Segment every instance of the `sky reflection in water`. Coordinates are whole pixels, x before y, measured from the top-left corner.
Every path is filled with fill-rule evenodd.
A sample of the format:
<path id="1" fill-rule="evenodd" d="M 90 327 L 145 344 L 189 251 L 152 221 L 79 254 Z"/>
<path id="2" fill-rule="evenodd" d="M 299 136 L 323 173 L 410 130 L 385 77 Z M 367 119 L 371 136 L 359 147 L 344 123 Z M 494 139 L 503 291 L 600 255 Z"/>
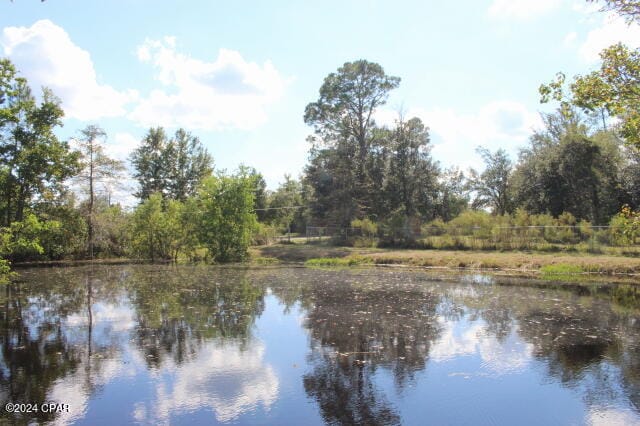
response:
<path id="1" fill-rule="evenodd" d="M 640 424 L 640 290 L 632 285 L 564 286 L 527 282 L 493 282 L 483 277 L 440 277 L 416 271 L 279 268 L 255 269 L 153 266 L 74 267 L 22 270 L 21 281 L 4 289 L 0 298 L 3 334 L 0 362 L 0 392 L 2 403 L 55 401 L 70 404 L 70 412 L 21 414 L 2 412 L 0 417 L 20 425 L 35 420 L 61 424 L 210 424 L 214 423 L 395 424 Z"/>

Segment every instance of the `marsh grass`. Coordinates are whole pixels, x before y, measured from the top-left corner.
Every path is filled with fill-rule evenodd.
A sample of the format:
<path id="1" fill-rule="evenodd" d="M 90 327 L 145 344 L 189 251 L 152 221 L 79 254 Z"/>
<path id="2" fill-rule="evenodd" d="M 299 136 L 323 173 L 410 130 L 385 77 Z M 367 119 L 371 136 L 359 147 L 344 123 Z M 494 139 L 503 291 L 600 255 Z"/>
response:
<path id="1" fill-rule="evenodd" d="M 584 269 L 580 265 L 562 264 L 553 264 L 540 267 L 541 278 L 545 280 L 554 281 L 561 281 L 578 282 L 585 281 L 586 278 Z"/>
<path id="2" fill-rule="evenodd" d="M 319 258 L 314 258 L 310 259 L 305 262 L 305 266 L 316 267 L 343 267 L 347 266 L 368 265 L 373 264 L 372 260 L 364 257 L 358 256 L 349 256 L 351 257 L 339 258 L 331 258 L 327 257 Z"/>
<path id="3" fill-rule="evenodd" d="M 251 262 L 258 265 L 271 265 L 280 264 L 281 262 L 280 260 L 274 257 L 255 257 L 251 259 Z"/>
<path id="4" fill-rule="evenodd" d="M 276 245 L 251 248 L 252 257 L 263 257 L 276 258 L 283 262 L 304 262 L 312 260 L 308 266 L 348 266 L 374 264 L 381 265 L 402 265 L 424 267 L 454 268 L 515 271 L 519 273 L 538 273 L 542 267 L 561 264 L 576 265 L 581 271 L 593 273 L 584 276 L 597 274 L 616 275 L 640 274 L 640 258 L 601 254 L 597 255 L 572 252 L 551 253 L 524 251 L 508 251 L 504 252 L 494 251 L 472 250 L 457 251 L 451 250 L 384 249 L 340 247 L 333 247 L 326 245 L 308 245 L 301 244 L 293 246 Z M 560 275 L 551 269 L 548 275 Z"/>

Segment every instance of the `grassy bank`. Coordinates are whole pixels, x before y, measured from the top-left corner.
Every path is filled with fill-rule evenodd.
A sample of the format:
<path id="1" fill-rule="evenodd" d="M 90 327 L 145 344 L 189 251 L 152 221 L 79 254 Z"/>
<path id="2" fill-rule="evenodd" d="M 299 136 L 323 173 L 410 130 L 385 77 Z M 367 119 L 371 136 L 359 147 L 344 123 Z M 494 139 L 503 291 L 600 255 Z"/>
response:
<path id="1" fill-rule="evenodd" d="M 282 262 L 306 262 L 311 265 L 324 266 L 338 265 L 347 266 L 356 264 L 401 265 L 425 267 L 460 268 L 479 270 L 491 270 L 518 271 L 524 273 L 540 273 L 542 268 L 547 267 L 542 273 L 554 272 L 552 264 L 564 271 L 575 271 L 606 274 L 640 274 L 640 258 L 579 253 L 562 254 L 554 253 L 520 252 L 454 251 L 450 250 L 418 250 L 336 247 L 322 245 L 288 244 L 254 247 L 250 250 L 252 257 L 277 259 Z"/>

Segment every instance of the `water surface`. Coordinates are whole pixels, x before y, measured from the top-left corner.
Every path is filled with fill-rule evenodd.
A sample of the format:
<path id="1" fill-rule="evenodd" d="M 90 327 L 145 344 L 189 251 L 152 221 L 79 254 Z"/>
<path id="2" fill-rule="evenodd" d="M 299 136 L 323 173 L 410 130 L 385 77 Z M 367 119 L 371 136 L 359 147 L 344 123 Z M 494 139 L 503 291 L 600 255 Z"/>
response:
<path id="1" fill-rule="evenodd" d="M 256 269 L 177 266 L 91 266 L 83 267 L 21 270 L 20 281 L 0 289 L 2 352 L 0 358 L 0 403 L 68 403 L 69 410 L 58 413 L 8 413 L 0 407 L 0 418 L 17 425 L 38 422 L 57 424 L 456 424 L 640 424 L 640 288 L 629 285 L 559 285 L 474 276 L 439 276 L 420 271 L 368 269 L 331 270 L 296 268 L 268 268 Z"/>

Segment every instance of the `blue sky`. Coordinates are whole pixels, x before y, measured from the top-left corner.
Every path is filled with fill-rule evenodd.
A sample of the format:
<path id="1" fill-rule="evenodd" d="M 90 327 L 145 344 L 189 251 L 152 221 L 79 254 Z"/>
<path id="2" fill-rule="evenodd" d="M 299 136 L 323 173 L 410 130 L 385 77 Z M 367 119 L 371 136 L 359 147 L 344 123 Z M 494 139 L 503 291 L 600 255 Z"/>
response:
<path id="1" fill-rule="evenodd" d="M 481 0 L 452 2 L 371 0 L 306 2 L 282 1 L 131 1 L 7 0 L 0 2 L 0 52 L 13 61 L 34 86 L 49 86 L 62 100 L 67 116 L 58 136 L 69 139 L 87 124 L 100 124 L 107 132 L 109 153 L 124 160 L 151 126 L 163 125 L 171 132 L 181 126 L 198 136 L 214 156 L 217 167 L 233 170 L 241 163 L 258 168 L 273 190 L 286 172 L 296 177 L 304 167 L 309 147 L 305 139 L 311 131 L 302 121 L 305 104 L 316 100 L 323 78 L 347 61 L 363 59 L 380 63 L 388 74 L 401 77 L 401 84 L 377 115 L 378 122 L 391 123 L 400 109 L 407 116 L 419 116 L 431 130 L 434 158 L 444 166 L 483 167 L 474 149 L 480 145 L 495 149 L 503 147 L 515 157 L 539 121 L 539 113 L 551 107 L 539 104 L 538 86 L 562 70 L 570 76 L 595 69 L 599 50 L 620 40 L 635 48 L 640 45 L 640 27 L 627 25 L 618 17 L 582 0 Z"/>

